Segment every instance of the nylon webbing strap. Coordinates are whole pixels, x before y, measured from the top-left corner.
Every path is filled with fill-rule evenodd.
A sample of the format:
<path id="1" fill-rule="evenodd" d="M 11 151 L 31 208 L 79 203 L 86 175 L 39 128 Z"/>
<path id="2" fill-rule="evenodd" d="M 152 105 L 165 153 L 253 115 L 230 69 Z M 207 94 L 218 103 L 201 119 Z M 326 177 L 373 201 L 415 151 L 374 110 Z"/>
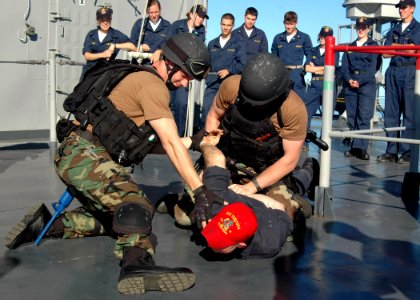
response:
<path id="1" fill-rule="evenodd" d="M 183 63 L 184 63 L 188 60 L 189 56 L 177 45 L 176 44 L 172 39 L 169 39 L 166 43 L 167 46 L 175 53 L 178 58 L 180 58 Z"/>

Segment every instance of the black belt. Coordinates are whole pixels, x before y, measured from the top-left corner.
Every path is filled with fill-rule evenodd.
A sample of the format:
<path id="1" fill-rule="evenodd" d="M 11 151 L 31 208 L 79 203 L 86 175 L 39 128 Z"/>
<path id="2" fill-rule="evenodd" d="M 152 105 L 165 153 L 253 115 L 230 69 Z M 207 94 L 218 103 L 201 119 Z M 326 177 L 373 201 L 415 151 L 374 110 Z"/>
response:
<path id="1" fill-rule="evenodd" d="M 324 80 L 324 77 L 312 77 L 312 81 Z"/>
<path id="2" fill-rule="evenodd" d="M 74 132 L 81 137 L 86 140 L 94 144 L 99 145 L 100 145 L 100 143 L 99 139 L 95 136 L 89 131 L 87 130 L 83 130 L 78 127 Z"/>
<path id="3" fill-rule="evenodd" d="M 352 74 L 357 75 L 368 72 L 365 70 L 354 70 L 350 72 Z"/>
<path id="4" fill-rule="evenodd" d="M 391 62 L 390 65 L 391 66 L 399 67 L 414 66 L 416 65 L 416 62 Z"/>
<path id="5" fill-rule="evenodd" d="M 287 65 L 286 68 L 289 69 L 298 69 L 302 68 L 302 65 Z"/>

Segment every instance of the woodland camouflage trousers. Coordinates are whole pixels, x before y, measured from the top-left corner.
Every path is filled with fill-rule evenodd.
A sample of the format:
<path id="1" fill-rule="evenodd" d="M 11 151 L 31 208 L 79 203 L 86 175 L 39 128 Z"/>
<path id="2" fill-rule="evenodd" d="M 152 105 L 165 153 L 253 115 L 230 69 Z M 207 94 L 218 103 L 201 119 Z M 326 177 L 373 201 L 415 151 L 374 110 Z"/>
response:
<path id="1" fill-rule="evenodd" d="M 126 246 L 137 246 L 146 250 L 153 256 L 157 240 L 153 234 L 147 235 L 137 234 L 124 235 L 115 233 L 111 231 L 115 206 L 126 201 L 137 202 L 149 210 L 154 212 L 154 207 L 144 193 L 132 179 L 129 172 L 122 166 L 113 161 L 103 146 L 92 143 L 73 133 L 60 144 L 55 157 L 55 165 L 57 174 L 66 185 L 71 186 L 76 190 L 76 197 L 83 206 L 71 211 L 65 212 L 62 219 L 64 224 L 64 234 L 63 238 L 68 239 L 101 235 L 110 235 L 116 237 L 115 254 L 118 258 L 122 259 L 122 248 Z"/>

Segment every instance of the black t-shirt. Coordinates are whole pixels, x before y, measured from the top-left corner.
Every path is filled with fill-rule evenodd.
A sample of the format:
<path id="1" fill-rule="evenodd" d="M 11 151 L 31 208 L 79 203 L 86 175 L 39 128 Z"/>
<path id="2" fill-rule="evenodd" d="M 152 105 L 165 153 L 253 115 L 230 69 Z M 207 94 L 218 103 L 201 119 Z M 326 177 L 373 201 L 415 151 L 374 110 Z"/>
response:
<path id="1" fill-rule="evenodd" d="M 254 212 L 256 216 L 258 224 L 257 230 L 253 237 L 246 242 L 248 246 L 241 251 L 240 255 L 242 259 L 253 258 L 263 258 L 275 256 L 279 252 L 286 241 L 287 237 L 292 232 L 292 223 L 286 212 L 280 210 L 268 208 L 261 202 L 243 195 L 236 194 L 228 188 L 230 180 L 230 174 L 228 170 L 218 167 L 211 167 L 204 170 L 203 182 L 209 190 L 215 193 L 229 203 L 241 202 L 249 206 Z M 219 212 L 223 206 L 220 203 L 213 205 L 213 216 Z"/>

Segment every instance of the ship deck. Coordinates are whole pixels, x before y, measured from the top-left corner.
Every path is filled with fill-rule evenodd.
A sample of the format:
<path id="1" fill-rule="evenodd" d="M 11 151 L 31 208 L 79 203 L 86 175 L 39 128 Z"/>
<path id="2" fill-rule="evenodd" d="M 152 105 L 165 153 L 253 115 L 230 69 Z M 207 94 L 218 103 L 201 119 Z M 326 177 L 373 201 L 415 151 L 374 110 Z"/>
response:
<path id="1" fill-rule="evenodd" d="M 343 152 L 348 148 L 339 140 L 334 140 L 332 147 L 331 178 L 334 219 L 327 219 L 313 216 L 308 221 L 303 243 L 288 242 L 277 256 L 269 259 L 214 261 L 209 259 L 202 247 L 191 241 L 191 231 L 174 226 L 174 219 L 165 214 L 156 214 L 153 223 L 153 231 L 158 237 L 156 263 L 165 266 L 182 266 L 191 268 L 196 273 L 196 284 L 187 291 L 173 293 L 149 292 L 140 297 L 144 299 L 417 299 L 420 292 L 420 230 L 418 210 L 418 200 L 411 203 L 404 203 L 399 196 L 405 172 L 409 171 L 409 166 L 392 163 L 377 163 L 374 158 L 384 152 L 385 142 L 372 142 L 369 149 L 372 158 L 368 161 L 344 157 Z M 3 246 L 0 251 L 0 299 L 126 299 L 130 297 L 118 293 L 116 286 L 119 270 L 119 265 L 113 254 L 113 239 L 106 236 L 69 240 L 44 240 L 39 247 L 29 243 L 15 250 L 10 250 Z M 21 219 L 27 210 L 38 202 L 45 202 L 49 208 L 51 203 L 57 201 L 65 187 L 54 173 L 51 151 L 45 141 L 11 141 L 0 145 L 0 239 L 2 240 L 10 228 Z M 151 155 L 145 159 L 142 168 L 137 167 L 133 175 L 152 201 L 156 201 L 165 194 L 179 192 L 183 187 L 181 180 L 165 156 Z M 318 157 L 318 149 L 312 144 L 309 155 Z M 73 201 L 71 207 L 77 206 L 77 201 Z"/>

